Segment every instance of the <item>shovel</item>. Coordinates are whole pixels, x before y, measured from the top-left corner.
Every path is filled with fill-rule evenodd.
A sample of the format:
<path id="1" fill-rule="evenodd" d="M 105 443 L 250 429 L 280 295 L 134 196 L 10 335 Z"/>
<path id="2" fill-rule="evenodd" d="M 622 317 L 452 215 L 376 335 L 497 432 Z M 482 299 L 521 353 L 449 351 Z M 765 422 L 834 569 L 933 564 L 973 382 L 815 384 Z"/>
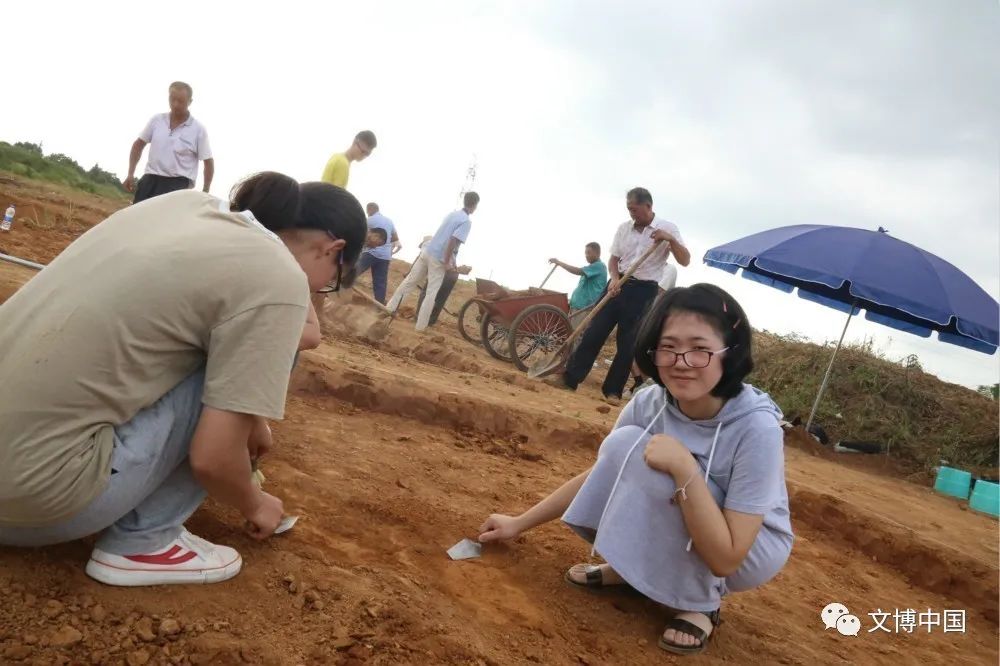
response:
<path id="1" fill-rule="evenodd" d="M 384 313 L 391 315 L 386 306 L 380 303 L 373 298 L 356 287 L 352 287 L 352 291 L 362 297 L 366 301 Z"/>
<path id="2" fill-rule="evenodd" d="M 563 353 L 576 338 L 581 334 L 592 319 L 612 297 L 609 289 L 602 299 L 594 306 L 584 320 L 575 328 L 558 349 L 533 364 L 528 371 L 528 377 L 534 379 L 542 377 L 556 368 L 561 362 Z M 644 253 L 626 272 L 619 280 L 617 284 L 621 285 L 648 259 L 663 241 L 658 241 L 647 249 Z"/>

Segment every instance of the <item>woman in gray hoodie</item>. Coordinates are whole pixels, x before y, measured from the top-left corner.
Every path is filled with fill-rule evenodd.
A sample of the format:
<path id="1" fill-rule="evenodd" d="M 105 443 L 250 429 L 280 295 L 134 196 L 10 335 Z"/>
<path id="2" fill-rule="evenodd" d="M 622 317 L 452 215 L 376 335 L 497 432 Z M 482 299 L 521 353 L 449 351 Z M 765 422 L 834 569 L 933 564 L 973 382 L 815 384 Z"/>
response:
<path id="1" fill-rule="evenodd" d="M 742 381 L 752 369 L 752 331 L 742 308 L 730 295 L 712 284 L 672 289 L 656 301 L 642 323 L 635 358 L 642 372 L 658 384 L 638 392 L 624 409 L 599 451 L 595 464 L 520 516 L 492 514 L 481 527 L 480 542 L 509 539 L 557 517 L 594 546 L 607 564 L 572 566 L 564 576 L 571 585 L 588 588 L 625 584 L 677 611 L 657 643 L 668 652 L 687 654 L 703 651 L 718 620 L 723 595 L 758 587 L 775 576 L 788 559 L 793 542 L 784 472 L 781 412 L 767 395 Z"/>

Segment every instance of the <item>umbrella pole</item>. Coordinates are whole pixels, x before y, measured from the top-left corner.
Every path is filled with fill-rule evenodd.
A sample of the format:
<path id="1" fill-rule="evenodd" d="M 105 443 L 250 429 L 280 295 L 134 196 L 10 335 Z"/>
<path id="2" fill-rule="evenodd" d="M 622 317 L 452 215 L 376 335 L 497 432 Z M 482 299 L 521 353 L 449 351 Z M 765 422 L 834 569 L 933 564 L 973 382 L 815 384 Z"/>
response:
<path id="1" fill-rule="evenodd" d="M 838 352 L 839 352 L 849 324 L 854 313 L 854 305 L 852 305 L 836 348 L 831 358 L 818 393 L 811 410 L 806 426 L 807 433 L 811 426 L 829 379 Z"/>

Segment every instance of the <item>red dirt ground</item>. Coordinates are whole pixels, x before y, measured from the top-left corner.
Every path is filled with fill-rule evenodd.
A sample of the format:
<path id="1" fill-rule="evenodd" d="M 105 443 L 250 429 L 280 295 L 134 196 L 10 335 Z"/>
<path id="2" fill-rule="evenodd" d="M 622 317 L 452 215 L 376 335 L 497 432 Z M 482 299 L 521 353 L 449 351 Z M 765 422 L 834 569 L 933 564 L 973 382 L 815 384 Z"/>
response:
<path id="1" fill-rule="evenodd" d="M 587 545 L 556 523 L 541 528 L 508 545 L 486 547 L 480 560 L 451 562 L 444 553 L 492 511 L 520 511 L 587 466 L 618 411 L 603 414 L 597 387 L 602 368 L 575 395 L 538 384 L 459 338 L 448 314 L 430 337 L 417 335 L 408 319 L 397 320 L 381 342 L 355 336 L 373 318 L 365 307 L 346 298 L 334 304 L 335 327 L 318 350 L 304 354 L 291 384 L 286 421 L 275 425 L 275 453 L 263 464 L 267 487 L 303 518 L 291 532 L 259 544 L 241 533 L 238 515 L 210 501 L 189 522 L 194 533 L 238 548 L 246 559 L 237 579 L 215 586 L 114 589 L 93 582 L 82 572 L 91 544 L 80 542 L 39 550 L 0 549 L 0 663 L 55 664 L 595 664 L 727 663 L 796 664 L 998 663 L 998 523 L 917 485 L 819 455 L 801 431 L 788 436 L 787 475 L 797 541 L 789 564 L 769 586 L 725 599 L 722 625 L 704 656 L 680 659 L 657 650 L 655 641 L 669 613 L 638 597 L 584 594 L 561 581 L 564 569 L 587 556 Z M 966 632 L 868 633 L 874 625 L 869 611 L 966 609 Z M 54 198 L 35 185 L 0 182 L 0 193 L 46 207 L 51 219 L 65 214 L 68 201 L 87 226 L 111 209 L 99 199 L 60 191 Z M 16 225 L 13 234 L 0 236 L 0 251 L 43 262 L 52 259 L 73 235 Z M 819 611 L 836 600 L 862 619 L 862 632 L 854 638 L 823 629 Z M 0 262 L 0 301 L 33 275 L 32 271 Z M 470 288 L 462 283 L 451 303 L 456 308 Z M 393 267 L 393 286 L 402 278 L 403 265 Z"/>

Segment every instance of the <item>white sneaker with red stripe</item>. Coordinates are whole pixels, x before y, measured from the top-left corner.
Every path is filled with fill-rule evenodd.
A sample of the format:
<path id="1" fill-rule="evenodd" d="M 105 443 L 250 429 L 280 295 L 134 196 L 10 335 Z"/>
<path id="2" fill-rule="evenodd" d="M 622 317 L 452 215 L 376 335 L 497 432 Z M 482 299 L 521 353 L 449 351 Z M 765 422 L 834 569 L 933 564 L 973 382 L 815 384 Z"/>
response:
<path id="1" fill-rule="evenodd" d="M 108 585 L 123 586 L 141 586 L 171 584 L 201 584 L 225 581 L 237 575 L 242 567 L 242 558 L 234 548 L 214 544 L 185 530 L 163 550 L 157 553 L 125 556 L 110 554 L 95 547 L 85 570 L 89 576 Z"/>

